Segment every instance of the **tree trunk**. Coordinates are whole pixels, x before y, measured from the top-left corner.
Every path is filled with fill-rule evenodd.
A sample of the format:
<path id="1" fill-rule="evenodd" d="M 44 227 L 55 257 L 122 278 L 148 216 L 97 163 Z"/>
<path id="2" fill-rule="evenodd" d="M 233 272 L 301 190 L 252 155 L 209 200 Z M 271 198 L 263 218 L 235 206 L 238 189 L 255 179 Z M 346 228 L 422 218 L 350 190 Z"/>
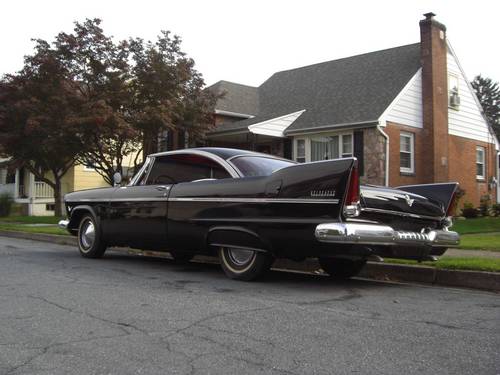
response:
<path id="1" fill-rule="evenodd" d="M 158 131 L 152 131 L 146 132 L 146 130 L 143 134 L 143 151 L 145 156 L 149 155 L 150 154 L 158 152 Z"/>
<path id="2" fill-rule="evenodd" d="M 55 213 L 55 217 L 60 217 L 64 215 L 65 211 L 64 210 L 62 199 L 61 184 L 61 179 L 56 177 L 55 178 L 55 183 L 53 188 L 54 190 Z"/>

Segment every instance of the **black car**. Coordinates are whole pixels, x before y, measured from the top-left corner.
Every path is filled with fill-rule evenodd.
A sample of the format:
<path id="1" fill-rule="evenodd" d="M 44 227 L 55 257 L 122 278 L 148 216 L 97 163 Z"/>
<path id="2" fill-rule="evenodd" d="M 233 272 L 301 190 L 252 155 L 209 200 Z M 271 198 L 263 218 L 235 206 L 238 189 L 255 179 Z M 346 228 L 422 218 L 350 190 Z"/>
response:
<path id="1" fill-rule="evenodd" d="M 269 155 L 235 149 L 217 148 L 196 148 L 154 154 L 147 157 L 143 166 L 127 186 L 86 190 L 67 194 L 65 198 L 68 220 L 60 221 L 60 226 L 77 236 L 81 256 L 93 258 L 101 257 L 109 245 L 168 251 L 177 261 L 186 261 L 198 254 L 218 254 L 225 273 L 231 278 L 245 280 L 255 279 L 269 268 L 275 258 L 301 259 L 317 257 L 324 271 L 337 278 L 347 278 L 358 274 L 368 259 L 385 257 L 428 260 L 444 253 L 447 247 L 459 244 L 459 234 L 449 230 L 457 183 L 445 183 L 388 188 L 376 186 L 360 186 L 356 158 L 348 158 L 301 164 Z"/>

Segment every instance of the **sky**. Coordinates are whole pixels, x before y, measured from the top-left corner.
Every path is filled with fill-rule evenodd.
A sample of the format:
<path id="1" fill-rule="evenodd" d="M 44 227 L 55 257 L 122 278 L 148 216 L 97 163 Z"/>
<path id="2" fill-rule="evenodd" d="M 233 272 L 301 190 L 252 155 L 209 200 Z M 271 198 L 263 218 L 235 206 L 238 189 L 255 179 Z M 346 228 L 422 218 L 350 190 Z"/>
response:
<path id="1" fill-rule="evenodd" d="M 497 36 L 500 11 L 500 1 L 397 0 L 393 1 L 329 1 L 261 0 L 241 1 L 212 0 L 208 1 L 196 0 L 171 1 L 87 0 L 74 1 L 4 0 L 1 5 L 0 40 L 1 53 L 0 64 L 0 75 L 17 71 L 22 67 L 23 56 L 32 52 L 31 38 L 40 38 L 51 41 L 58 32 L 72 30 L 74 21 L 82 21 L 86 18 L 102 18 L 105 32 L 120 40 L 131 36 L 153 41 L 161 30 L 169 30 L 183 38 L 182 50 L 195 60 L 197 70 L 202 73 L 208 86 L 222 79 L 257 87 L 275 72 L 335 59 L 412 43 L 419 42 L 419 22 L 423 13 L 432 12 L 437 14 L 436 19 L 447 26 L 447 35 L 469 80 L 478 74 L 500 81 L 500 50 Z"/>

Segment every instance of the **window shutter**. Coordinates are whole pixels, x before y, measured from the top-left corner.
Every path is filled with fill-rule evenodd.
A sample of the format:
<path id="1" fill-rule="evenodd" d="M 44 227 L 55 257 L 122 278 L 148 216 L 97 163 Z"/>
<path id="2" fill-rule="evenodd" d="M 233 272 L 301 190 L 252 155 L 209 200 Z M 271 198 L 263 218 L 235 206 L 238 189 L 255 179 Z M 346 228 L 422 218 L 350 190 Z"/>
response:
<path id="1" fill-rule="evenodd" d="M 358 168 L 360 176 L 364 176 L 364 154 L 363 150 L 364 148 L 363 131 L 361 130 L 357 130 L 359 131 L 354 131 L 354 155 L 358 160 Z"/>
<path id="2" fill-rule="evenodd" d="M 286 138 L 283 141 L 283 157 L 287 159 L 292 159 L 292 139 Z"/>

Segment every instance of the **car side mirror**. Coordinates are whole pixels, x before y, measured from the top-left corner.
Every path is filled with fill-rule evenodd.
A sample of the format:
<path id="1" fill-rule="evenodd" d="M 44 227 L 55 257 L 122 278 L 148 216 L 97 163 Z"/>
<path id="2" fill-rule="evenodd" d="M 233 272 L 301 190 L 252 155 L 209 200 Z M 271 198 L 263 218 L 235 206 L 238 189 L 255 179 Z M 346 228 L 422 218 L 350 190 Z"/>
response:
<path id="1" fill-rule="evenodd" d="M 118 172 L 116 172 L 113 176 L 114 185 L 117 186 L 121 184 L 122 180 L 122 175 Z"/>

